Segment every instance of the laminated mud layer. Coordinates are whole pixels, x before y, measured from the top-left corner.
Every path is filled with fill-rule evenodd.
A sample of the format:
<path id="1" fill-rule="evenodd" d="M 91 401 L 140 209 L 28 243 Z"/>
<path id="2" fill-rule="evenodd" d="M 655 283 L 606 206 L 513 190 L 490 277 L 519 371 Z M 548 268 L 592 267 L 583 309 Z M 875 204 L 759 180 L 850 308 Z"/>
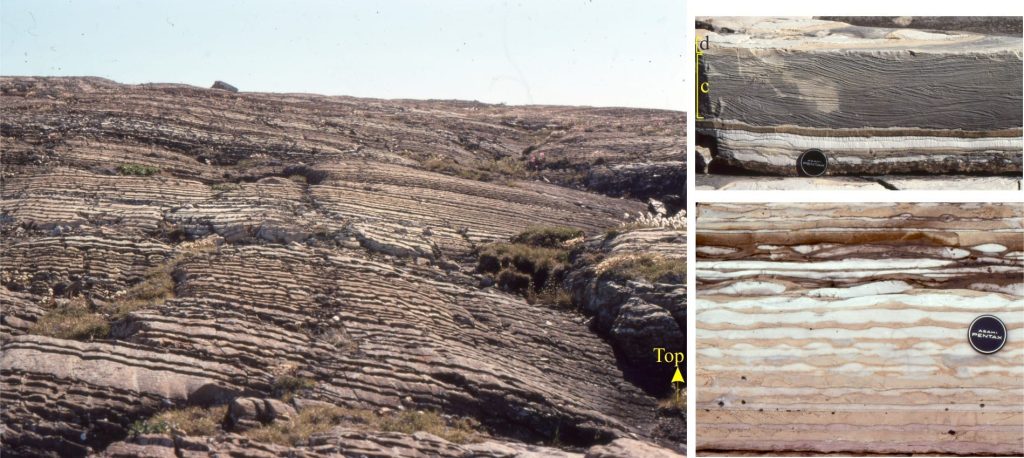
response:
<path id="1" fill-rule="evenodd" d="M 1024 451 L 1024 279 L 1024 208 L 1019 204 L 945 204 L 937 203 L 809 204 L 783 203 L 775 204 L 701 204 L 697 212 L 697 447 L 707 453 L 778 453 L 1021 455 Z M 995 314 L 1007 327 L 1004 347 L 994 354 L 980 354 L 968 343 L 968 328 L 976 316 Z"/>
<path id="2" fill-rule="evenodd" d="M 708 121 L 699 124 L 700 132 L 715 138 L 718 165 L 769 175 L 797 175 L 796 159 L 809 148 L 823 149 L 830 162 L 829 175 L 938 174 L 1020 174 L 1022 170 L 1022 41 L 1020 36 L 990 35 L 964 31 L 856 26 L 840 22 L 803 18 L 704 18 L 698 22 L 708 29 L 697 31 L 711 43 L 701 60 L 700 74 L 710 85 L 710 93 L 701 99 L 701 113 Z"/>

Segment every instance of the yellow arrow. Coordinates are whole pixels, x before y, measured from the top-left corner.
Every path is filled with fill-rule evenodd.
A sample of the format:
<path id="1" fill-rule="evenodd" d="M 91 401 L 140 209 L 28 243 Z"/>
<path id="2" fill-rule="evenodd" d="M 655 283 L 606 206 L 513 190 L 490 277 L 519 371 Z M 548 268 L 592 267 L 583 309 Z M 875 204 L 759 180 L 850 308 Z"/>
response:
<path id="1" fill-rule="evenodd" d="M 673 377 L 670 383 L 674 383 L 679 382 L 685 383 L 684 379 L 678 367 L 677 366 Z"/>

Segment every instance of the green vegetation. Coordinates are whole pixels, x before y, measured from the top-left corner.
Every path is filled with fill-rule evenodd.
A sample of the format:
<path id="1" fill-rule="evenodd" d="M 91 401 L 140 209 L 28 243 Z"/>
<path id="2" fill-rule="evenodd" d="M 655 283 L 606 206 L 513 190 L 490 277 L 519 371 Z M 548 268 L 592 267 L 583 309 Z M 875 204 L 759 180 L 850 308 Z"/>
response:
<path id="1" fill-rule="evenodd" d="M 275 377 L 273 383 L 273 392 L 276 397 L 289 398 L 297 392 L 314 388 L 316 384 L 315 380 L 305 377 L 296 376 L 289 374 L 285 374 Z"/>
<path id="2" fill-rule="evenodd" d="M 501 289 L 508 291 L 524 292 L 528 290 L 533 282 L 531 276 L 506 267 L 501 270 L 497 277 L 497 283 Z"/>
<path id="3" fill-rule="evenodd" d="M 304 409 L 292 421 L 276 421 L 261 427 L 248 430 L 244 434 L 251 439 L 257 441 L 291 446 L 300 444 L 315 434 L 328 431 L 335 426 L 353 420 L 359 423 L 365 423 L 361 412 L 357 412 L 333 406 L 312 406 Z"/>
<path id="4" fill-rule="evenodd" d="M 136 164 L 121 164 L 117 169 L 121 175 L 144 176 L 149 176 L 161 172 L 158 167 Z"/>
<path id="5" fill-rule="evenodd" d="M 601 278 L 627 280 L 642 280 L 650 282 L 666 282 L 681 283 L 685 281 L 685 265 L 682 259 L 668 258 L 657 254 L 647 253 L 640 254 L 626 254 L 614 256 L 601 261 L 595 269 Z"/>
<path id="6" fill-rule="evenodd" d="M 560 281 L 565 273 L 568 261 L 568 251 L 563 249 L 546 248 L 517 243 L 493 243 L 480 248 L 478 263 L 478 271 L 494 275 L 498 284 L 502 289 L 515 292 L 542 291 L 551 280 Z"/>
<path id="7" fill-rule="evenodd" d="M 506 157 L 501 159 L 482 162 L 479 168 L 488 173 L 505 178 L 526 178 L 529 174 L 525 166 L 523 161 L 517 159 L 512 157 Z"/>
<path id="8" fill-rule="evenodd" d="M 527 296 L 528 302 L 533 303 L 539 303 L 552 305 L 560 309 L 568 309 L 573 307 L 573 302 L 571 294 L 560 285 L 551 284 L 535 294 Z"/>
<path id="9" fill-rule="evenodd" d="M 570 240 L 584 236 L 584 231 L 578 229 L 566 227 L 532 227 L 510 239 L 512 243 L 525 244 L 537 247 L 554 248 L 564 248 L 565 243 Z"/>
<path id="10" fill-rule="evenodd" d="M 29 329 L 29 333 L 67 339 L 85 340 L 109 338 L 111 330 L 111 322 L 122 319 L 133 311 L 162 304 L 168 299 L 174 297 L 174 279 L 172 275 L 179 262 L 192 256 L 211 251 L 216 245 L 197 242 L 179 244 L 176 255 L 169 257 L 166 261 L 147 269 L 141 281 L 110 302 L 90 306 L 83 297 L 75 297 L 69 304 L 54 306 Z"/>
<path id="11" fill-rule="evenodd" d="M 433 158 L 424 162 L 424 167 L 429 171 L 446 174 L 477 181 L 491 181 L 495 178 L 490 174 L 480 170 L 457 163 L 451 160 L 437 158 Z"/>
<path id="12" fill-rule="evenodd" d="M 211 189 L 218 191 L 225 191 L 236 190 L 241 189 L 241 185 L 237 183 L 215 183 L 210 185 Z"/>
<path id="13" fill-rule="evenodd" d="M 681 390 L 680 392 L 673 393 L 658 401 L 657 405 L 660 410 L 677 411 L 681 413 L 686 411 L 686 401 L 685 390 Z"/>
<path id="14" fill-rule="evenodd" d="M 292 446 L 299 445 L 315 434 L 325 432 L 340 424 L 353 424 L 370 430 L 407 433 L 422 431 L 433 434 L 455 443 L 467 443 L 479 437 L 477 422 L 467 419 L 447 420 L 436 412 L 420 412 L 405 411 L 392 414 L 378 414 L 369 410 L 347 409 L 334 406 L 312 406 L 302 410 L 293 421 L 278 421 L 244 432 L 252 440 Z"/>
<path id="15" fill-rule="evenodd" d="M 451 442 L 460 444 L 474 441 L 479 435 L 480 424 L 473 419 L 465 418 L 447 420 L 438 413 L 431 411 L 403 411 L 395 415 L 378 417 L 374 425 L 382 431 L 398 432 L 410 434 L 420 431 L 426 432 L 443 438 Z"/>
<path id="16" fill-rule="evenodd" d="M 170 256 L 163 262 L 147 270 L 142 281 L 129 288 L 124 295 L 119 297 L 108 306 L 101 310 L 115 320 L 119 319 L 134 311 L 163 304 L 167 300 L 173 298 L 175 294 L 174 289 L 176 285 L 172 275 L 179 263 L 196 256 L 210 252 L 216 249 L 215 245 L 202 241 L 181 243 L 176 249 L 176 253 Z"/>
<path id="17" fill-rule="evenodd" d="M 207 409 L 198 407 L 191 407 L 169 410 L 162 412 L 145 421 L 135 421 L 128 430 L 131 435 L 150 434 L 179 434 L 189 436 L 208 436 L 216 434 L 220 429 L 227 412 L 227 406 L 218 406 Z"/>
<path id="18" fill-rule="evenodd" d="M 162 263 L 147 270 L 142 281 L 129 288 L 124 295 L 119 297 L 101 311 L 110 315 L 115 320 L 122 318 L 132 312 L 140 309 L 162 304 L 168 299 L 174 297 L 175 283 L 172 276 L 177 261 L 177 257 L 173 257 L 166 262 Z"/>
<path id="19" fill-rule="evenodd" d="M 483 436 L 479 422 L 468 418 L 446 418 L 439 413 L 431 411 L 404 411 L 381 413 L 364 409 L 352 409 L 323 404 L 304 407 L 294 418 L 277 420 L 243 432 L 248 438 L 257 441 L 285 445 L 299 445 L 315 434 L 325 432 L 339 425 L 374 431 L 397 432 L 409 434 L 421 431 L 430 433 L 456 443 L 466 443 L 478 440 Z M 135 421 L 130 427 L 130 434 L 166 434 L 196 436 L 212 436 L 222 431 L 228 408 L 222 405 L 210 408 L 188 407 L 163 411 L 146 420 Z"/>
<path id="20" fill-rule="evenodd" d="M 579 229 L 563 227 L 534 227 L 514 236 L 510 242 L 501 242 L 485 245 L 478 250 L 478 262 L 477 271 L 491 276 L 500 288 L 506 291 L 522 293 L 530 303 L 540 302 L 566 308 L 571 307 L 572 302 L 571 297 L 561 286 L 569 267 L 569 256 L 571 241 L 582 237 L 584 233 Z"/>
<path id="21" fill-rule="evenodd" d="M 110 330 L 110 322 L 124 317 L 133 311 L 161 304 L 168 299 L 174 297 L 175 282 L 172 275 L 178 263 L 193 256 L 210 251 L 216 247 L 212 243 L 198 242 L 186 242 L 177 247 L 177 254 L 170 256 L 166 261 L 147 270 L 142 281 L 129 288 L 125 293 L 106 304 L 91 307 L 82 296 L 74 298 L 66 305 L 55 306 L 37 320 L 29 330 L 29 333 L 67 339 L 84 340 L 108 338 Z"/>
<path id="22" fill-rule="evenodd" d="M 109 324 L 104 317 L 90 310 L 88 306 L 82 300 L 66 305 L 59 306 L 50 310 L 36 321 L 31 327 L 28 332 L 33 334 L 42 335 L 64 339 L 85 340 L 108 338 L 110 328 Z"/>
<path id="23" fill-rule="evenodd" d="M 507 157 L 496 160 L 490 160 L 468 165 L 460 164 L 449 158 L 436 157 L 426 160 L 423 164 L 426 169 L 430 171 L 452 175 L 471 180 L 489 182 L 512 178 L 522 179 L 528 177 L 529 173 L 522 161 L 512 157 Z"/>

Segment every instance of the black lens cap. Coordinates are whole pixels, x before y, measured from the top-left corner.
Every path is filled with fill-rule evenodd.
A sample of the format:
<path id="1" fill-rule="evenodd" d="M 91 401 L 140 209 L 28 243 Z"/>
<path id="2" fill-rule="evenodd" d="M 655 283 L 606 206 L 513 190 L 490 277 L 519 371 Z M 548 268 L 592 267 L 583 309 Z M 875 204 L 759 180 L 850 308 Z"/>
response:
<path id="1" fill-rule="evenodd" d="M 815 177 L 823 175 L 826 172 L 828 164 L 826 155 L 819 149 L 808 149 L 800 155 L 797 161 L 798 168 L 801 175 Z"/>
<path id="2" fill-rule="evenodd" d="M 1000 319 L 992 315 L 981 315 L 974 319 L 969 328 L 968 338 L 971 345 L 977 352 L 985 354 L 991 354 L 1000 350 L 1005 344 L 1007 332 L 1005 325 Z"/>

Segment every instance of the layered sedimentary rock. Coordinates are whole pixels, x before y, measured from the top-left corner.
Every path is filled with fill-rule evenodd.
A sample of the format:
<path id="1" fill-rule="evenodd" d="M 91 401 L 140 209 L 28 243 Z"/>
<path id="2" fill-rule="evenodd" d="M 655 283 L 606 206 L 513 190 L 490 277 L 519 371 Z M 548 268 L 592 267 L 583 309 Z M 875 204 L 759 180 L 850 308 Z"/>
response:
<path id="1" fill-rule="evenodd" d="M 376 457 L 409 456 L 452 458 L 472 456 L 499 457 L 605 458 L 658 458 L 679 457 L 677 452 L 633 439 L 617 439 L 609 444 L 593 446 L 584 453 L 567 452 L 558 448 L 491 441 L 465 445 L 454 444 L 439 437 L 424 433 L 403 434 L 399 433 L 387 433 L 369 434 L 363 431 L 340 428 L 315 437 L 310 441 L 316 450 L 302 450 L 266 444 L 253 444 L 236 435 L 221 437 L 210 443 L 194 437 L 139 436 L 127 441 L 114 443 L 99 456 L 109 458 L 125 458 L 143 456 L 171 457 L 183 456 L 233 456 L 250 458 L 341 456 L 372 456 Z"/>
<path id="2" fill-rule="evenodd" d="M 101 78 L 4 78 L 1 90 L 4 98 L 5 167 L 61 163 L 96 171 L 112 171 L 125 161 L 170 169 L 175 177 L 198 179 L 204 183 L 253 179 L 307 164 L 364 159 L 443 172 L 467 178 L 498 180 L 535 178 L 582 190 L 614 180 L 622 186 L 598 191 L 611 195 L 641 199 L 683 195 L 685 184 L 676 173 L 635 174 L 635 168 L 654 167 L 664 173 L 666 164 L 675 167 L 685 160 L 685 116 L 681 112 L 608 108 L 544 107 L 507 107 L 460 101 L 392 101 L 297 94 L 257 95 L 166 84 L 123 86 Z M 198 105 L 181 104 L 182 100 L 202 100 Z"/>
<path id="3" fill-rule="evenodd" d="M 710 93 L 702 98 L 700 132 L 714 138 L 716 165 L 775 175 L 798 175 L 797 158 L 811 148 L 821 149 L 829 160 L 829 175 L 938 174 L 1020 174 L 1022 170 L 1022 41 L 1020 36 L 989 35 L 960 31 L 928 31 L 912 29 L 854 26 L 845 23 L 804 18 L 715 18 L 698 18 L 699 35 L 708 39 L 711 47 L 702 55 L 700 72 L 710 85 Z"/>
<path id="4" fill-rule="evenodd" d="M 847 16 L 829 17 L 816 17 L 823 20 L 845 22 L 853 25 L 875 27 L 900 28 L 910 28 L 929 31 L 933 30 L 944 31 L 964 31 L 982 34 L 1014 36 L 1020 36 L 1024 27 L 1021 16 L 975 16 L 971 17 L 955 16 Z"/>
<path id="5" fill-rule="evenodd" d="M 925 453 L 979 455 L 1019 455 L 1024 452 L 1024 391 L 1024 208 L 1019 204 L 722 204 L 700 205 L 697 218 L 697 358 L 698 448 L 710 452 L 844 453 Z M 973 319 L 987 313 L 1001 318 L 1008 331 L 1003 349 L 990 355 L 976 352 L 968 342 L 968 329 Z"/>
<path id="6" fill-rule="evenodd" d="M 879 190 L 990 190 L 1017 191 L 1022 190 L 1022 181 L 1020 177 L 1002 176 L 959 176 L 954 178 L 939 176 L 899 176 L 901 175 L 856 177 L 850 176 L 816 177 L 777 177 L 730 175 L 698 175 L 695 181 L 696 189 L 701 190 L 810 190 L 827 188 L 834 189 Z"/>
<path id="7" fill-rule="evenodd" d="M 475 254 L 481 244 L 505 240 L 531 226 L 572 226 L 597 239 L 648 210 L 647 198 L 681 197 L 685 185 L 668 176 L 661 186 L 631 186 L 632 170 L 611 187 L 587 188 L 594 159 L 609 170 L 682 163 L 682 114 L 649 110 L 498 107 L 466 102 L 389 101 L 290 94 L 248 94 L 175 85 L 126 86 L 95 78 L 5 78 L 0 80 L 3 136 L 0 295 L 2 337 L 3 455 L 125 456 L 188 452 L 291 456 L 340 453 L 447 455 L 469 454 L 476 445 L 497 456 L 562 450 L 577 453 L 627 436 L 681 451 L 685 433 L 682 416 L 668 418 L 657 409 L 658 395 L 627 379 L 613 347 L 586 324 L 592 312 L 560 309 L 480 284 Z M 301 416 L 303 399 L 369 412 L 432 411 L 479 421 L 483 444 L 454 444 L 429 435 L 338 429 L 294 446 L 259 443 L 232 432 L 201 438 L 137 435 L 138 423 L 165 409 L 250 403 L 276 397 L 287 380 L 300 385 L 291 404 Z M 107 326 L 77 340 L 40 335 L 40 325 L 64 309 L 87 311 Z M 660 238 L 649 242 L 628 231 L 620 241 L 677 256 L 680 249 Z"/>
<path id="8" fill-rule="evenodd" d="M 575 303 L 579 304 L 584 312 L 594 317 L 590 325 L 601 334 L 608 337 L 627 365 L 637 368 L 637 382 L 654 390 L 672 378 L 674 366 L 657 363 L 652 350 L 662 346 L 668 351 L 685 351 L 685 321 L 686 317 L 684 275 L 685 253 L 685 229 L 680 229 L 654 228 L 635 230 L 604 239 L 592 239 L 590 253 L 599 253 L 601 262 L 578 262 L 582 267 L 572 272 L 567 280 Z M 655 261 L 668 262 L 680 266 L 674 274 L 658 281 L 624 279 L 601 273 L 607 267 L 647 254 L 659 256 Z"/>

